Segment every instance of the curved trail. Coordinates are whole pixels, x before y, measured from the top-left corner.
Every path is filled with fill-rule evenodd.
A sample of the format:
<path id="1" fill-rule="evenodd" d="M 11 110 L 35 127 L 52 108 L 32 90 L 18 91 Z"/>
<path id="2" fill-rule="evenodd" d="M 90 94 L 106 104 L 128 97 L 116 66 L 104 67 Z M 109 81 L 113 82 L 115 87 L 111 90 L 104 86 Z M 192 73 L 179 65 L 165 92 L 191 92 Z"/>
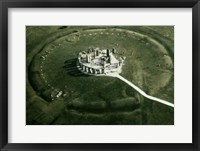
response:
<path id="1" fill-rule="evenodd" d="M 118 74 L 107 74 L 107 76 L 115 77 L 123 81 L 129 85 L 137 91 L 142 95 L 147 98 L 154 101 L 161 103 L 174 108 L 174 104 L 164 100 L 151 96 L 147 94 L 138 87 L 136 86 L 132 83 L 120 75 Z"/>

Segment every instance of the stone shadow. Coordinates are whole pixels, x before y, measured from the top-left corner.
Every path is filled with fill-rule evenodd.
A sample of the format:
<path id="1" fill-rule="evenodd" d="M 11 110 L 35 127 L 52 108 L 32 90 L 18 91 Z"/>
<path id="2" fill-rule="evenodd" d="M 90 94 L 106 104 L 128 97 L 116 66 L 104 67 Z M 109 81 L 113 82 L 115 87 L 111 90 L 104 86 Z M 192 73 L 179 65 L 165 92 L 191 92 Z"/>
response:
<path id="1" fill-rule="evenodd" d="M 67 74 L 71 76 L 78 77 L 88 77 L 91 75 L 87 75 L 81 72 L 77 67 L 77 58 L 73 58 L 73 59 L 66 60 L 64 63 L 63 67 L 66 71 Z"/>

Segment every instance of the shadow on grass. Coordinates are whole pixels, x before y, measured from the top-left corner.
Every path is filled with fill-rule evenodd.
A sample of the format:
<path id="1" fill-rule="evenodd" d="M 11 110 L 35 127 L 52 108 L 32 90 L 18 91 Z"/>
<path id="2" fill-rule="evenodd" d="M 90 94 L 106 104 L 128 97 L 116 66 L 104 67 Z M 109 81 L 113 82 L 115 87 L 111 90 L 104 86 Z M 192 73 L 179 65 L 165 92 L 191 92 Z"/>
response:
<path id="1" fill-rule="evenodd" d="M 67 74 L 74 77 L 88 77 L 91 75 L 87 75 L 81 72 L 77 67 L 77 59 L 75 58 L 67 60 L 64 62 L 63 68 L 67 71 L 66 72 Z"/>

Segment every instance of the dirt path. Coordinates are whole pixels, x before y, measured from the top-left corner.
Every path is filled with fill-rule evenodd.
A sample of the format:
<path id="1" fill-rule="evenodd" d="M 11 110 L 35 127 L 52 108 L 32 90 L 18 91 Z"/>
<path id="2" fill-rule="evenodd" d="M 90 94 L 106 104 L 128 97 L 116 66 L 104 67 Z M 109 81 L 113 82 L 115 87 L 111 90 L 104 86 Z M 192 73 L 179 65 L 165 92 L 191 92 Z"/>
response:
<path id="1" fill-rule="evenodd" d="M 174 108 L 174 104 L 164 100 L 151 96 L 147 94 L 138 87 L 120 75 L 118 74 L 107 74 L 106 76 L 116 77 L 117 78 L 123 81 L 129 85 L 137 91 L 142 95 L 147 98 L 154 101 L 161 103 Z"/>

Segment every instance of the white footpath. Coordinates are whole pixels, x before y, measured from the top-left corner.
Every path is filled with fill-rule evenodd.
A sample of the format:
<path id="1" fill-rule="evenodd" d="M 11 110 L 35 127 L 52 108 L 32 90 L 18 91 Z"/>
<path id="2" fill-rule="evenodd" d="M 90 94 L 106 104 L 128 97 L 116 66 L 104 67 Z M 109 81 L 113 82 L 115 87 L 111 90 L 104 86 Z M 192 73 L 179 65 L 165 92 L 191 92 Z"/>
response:
<path id="1" fill-rule="evenodd" d="M 174 108 L 174 104 L 164 100 L 151 96 L 147 94 L 138 87 L 131 82 L 126 79 L 120 75 L 115 73 L 116 74 L 107 74 L 106 76 L 116 77 L 117 78 L 123 81 L 133 88 L 137 91 L 142 95 L 147 98 L 154 101 L 161 103 Z"/>

